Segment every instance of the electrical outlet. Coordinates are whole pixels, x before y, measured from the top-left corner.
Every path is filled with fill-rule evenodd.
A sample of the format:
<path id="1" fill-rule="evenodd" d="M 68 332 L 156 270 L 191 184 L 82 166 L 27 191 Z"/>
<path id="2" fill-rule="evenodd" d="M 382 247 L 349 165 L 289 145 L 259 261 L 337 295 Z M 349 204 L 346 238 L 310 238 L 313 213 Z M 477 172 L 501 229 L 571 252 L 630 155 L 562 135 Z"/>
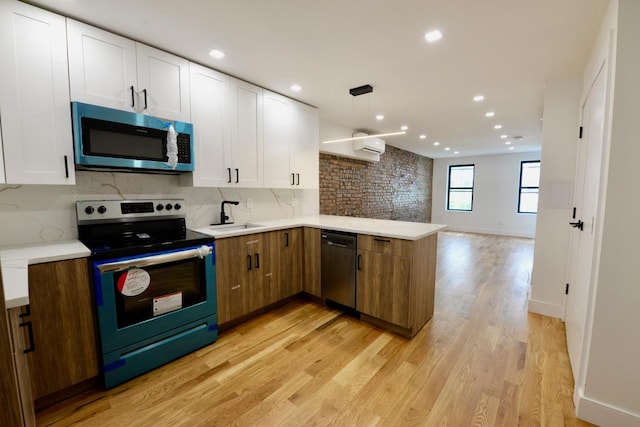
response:
<path id="1" fill-rule="evenodd" d="M 296 197 L 292 197 L 290 201 L 291 206 L 294 207 L 298 205 L 298 201 Z"/>
<path id="2" fill-rule="evenodd" d="M 246 208 L 248 209 L 252 209 L 253 205 L 253 199 L 251 198 L 247 198 L 246 201 Z"/>

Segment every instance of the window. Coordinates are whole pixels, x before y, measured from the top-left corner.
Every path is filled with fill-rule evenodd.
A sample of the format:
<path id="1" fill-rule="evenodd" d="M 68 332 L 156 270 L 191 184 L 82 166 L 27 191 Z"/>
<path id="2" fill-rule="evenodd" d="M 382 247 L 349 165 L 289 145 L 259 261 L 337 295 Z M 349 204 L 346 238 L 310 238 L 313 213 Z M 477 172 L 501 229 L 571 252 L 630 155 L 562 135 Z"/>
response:
<path id="1" fill-rule="evenodd" d="M 518 206 L 518 213 L 537 213 L 539 190 L 540 166 L 540 161 L 522 161 L 520 171 L 519 193 Z"/>
<path id="2" fill-rule="evenodd" d="M 466 211 L 472 211 L 473 199 L 474 173 L 475 165 L 453 165 L 449 167 L 448 189 L 447 210 Z"/>

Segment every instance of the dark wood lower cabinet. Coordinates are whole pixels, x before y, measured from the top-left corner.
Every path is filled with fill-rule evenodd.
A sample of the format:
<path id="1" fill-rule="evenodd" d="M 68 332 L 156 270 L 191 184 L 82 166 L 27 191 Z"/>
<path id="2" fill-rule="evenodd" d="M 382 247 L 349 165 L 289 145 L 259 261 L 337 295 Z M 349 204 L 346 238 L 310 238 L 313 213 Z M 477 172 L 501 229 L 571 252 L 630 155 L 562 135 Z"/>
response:
<path id="1" fill-rule="evenodd" d="M 320 298 L 321 294 L 321 230 L 317 228 L 305 227 L 303 230 L 303 266 L 304 270 L 303 275 L 303 290 L 310 295 Z"/>
<path id="2" fill-rule="evenodd" d="M 31 322 L 33 334 L 32 351 L 27 354 L 33 399 L 38 399 L 82 382 L 99 374 L 94 314 L 87 259 L 74 259 L 70 260 L 40 264 L 29 266 L 29 285 L 30 315 L 25 317 Z"/>
<path id="3" fill-rule="evenodd" d="M 300 228 L 295 228 L 274 232 L 277 234 L 278 254 L 278 260 L 279 299 L 287 298 L 300 292 L 303 290 L 303 230 Z"/>

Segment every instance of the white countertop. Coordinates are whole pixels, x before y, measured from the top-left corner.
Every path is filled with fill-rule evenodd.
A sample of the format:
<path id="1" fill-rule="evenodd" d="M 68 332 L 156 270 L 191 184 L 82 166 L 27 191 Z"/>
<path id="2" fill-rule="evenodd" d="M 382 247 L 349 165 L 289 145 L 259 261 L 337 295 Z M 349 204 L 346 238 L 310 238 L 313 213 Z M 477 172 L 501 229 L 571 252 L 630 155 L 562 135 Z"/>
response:
<path id="1" fill-rule="evenodd" d="M 25 246 L 0 248 L 0 262 L 6 307 L 8 309 L 29 304 L 28 287 L 28 265 L 85 257 L 90 256 L 90 250 L 77 240 L 52 243 L 44 243 Z"/>
<path id="2" fill-rule="evenodd" d="M 376 219 L 325 215 L 316 215 L 314 216 L 302 217 L 279 220 L 253 222 L 251 228 L 243 229 L 217 229 L 213 226 L 199 228 L 194 230 L 213 236 L 218 239 L 222 238 L 303 226 L 308 227 L 329 229 L 334 230 L 410 240 L 418 240 L 445 228 L 447 226 L 441 224 L 421 223 Z"/>

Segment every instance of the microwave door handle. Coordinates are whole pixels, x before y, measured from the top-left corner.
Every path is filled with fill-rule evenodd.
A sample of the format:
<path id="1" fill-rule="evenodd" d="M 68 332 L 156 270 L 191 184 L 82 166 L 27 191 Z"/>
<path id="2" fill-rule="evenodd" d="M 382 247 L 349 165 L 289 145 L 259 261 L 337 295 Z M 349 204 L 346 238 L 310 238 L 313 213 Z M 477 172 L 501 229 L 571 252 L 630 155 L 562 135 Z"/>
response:
<path id="1" fill-rule="evenodd" d="M 114 272 L 121 271 L 136 267 L 144 267 L 156 265 L 193 258 L 203 258 L 211 253 L 211 247 L 204 245 L 199 248 L 159 255 L 154 255 L 135 259 L 101 264 L 97 266 L 101 273 Z"/>

